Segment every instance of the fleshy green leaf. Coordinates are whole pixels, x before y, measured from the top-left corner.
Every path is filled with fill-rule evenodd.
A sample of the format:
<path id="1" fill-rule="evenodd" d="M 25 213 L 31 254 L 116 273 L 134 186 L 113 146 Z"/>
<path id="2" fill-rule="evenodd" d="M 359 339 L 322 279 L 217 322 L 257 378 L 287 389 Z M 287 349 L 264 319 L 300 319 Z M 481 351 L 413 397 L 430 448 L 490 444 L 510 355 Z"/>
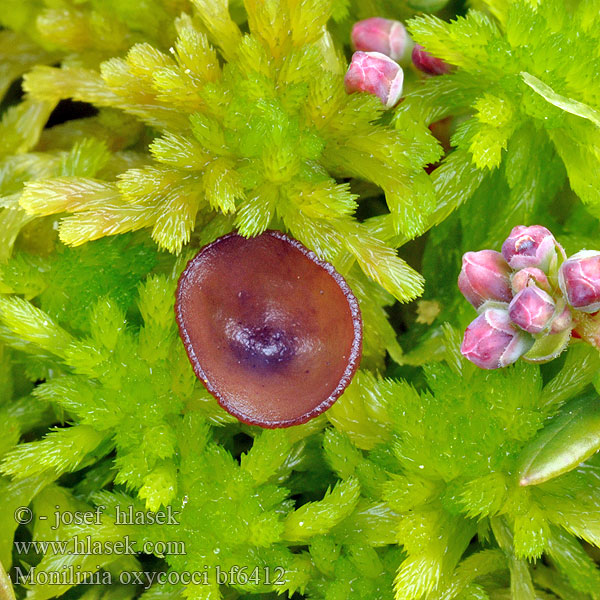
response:
<path id="1" fill-rule="evenodd" d="M 524 486 L 539 484 L 556 477 L 574 468 L 600 449 L 600 399 L 595 394 L 592 398 L 588 396 L 573 401 L 564 406 L 560 414 L 551 421 L 523 451 L 520 460 L 521 465 L 519 471 L 520 484 Z"/>

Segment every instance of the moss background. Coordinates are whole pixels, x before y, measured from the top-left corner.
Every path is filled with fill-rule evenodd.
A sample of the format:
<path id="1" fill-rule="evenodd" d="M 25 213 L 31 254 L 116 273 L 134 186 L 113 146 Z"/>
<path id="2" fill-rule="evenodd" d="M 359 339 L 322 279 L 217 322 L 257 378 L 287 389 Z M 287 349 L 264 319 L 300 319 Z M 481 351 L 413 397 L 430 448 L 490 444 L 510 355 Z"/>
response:
<path id="1" fill-rule="evenodd" d="M 458 351 L 462 332 L 474 314 L 455 287 L 463 251 L 499 247 L 514 225 L 538 223 L 549 227 L 570 254 L 584 247 L 600 249 L 600 3 L 596 0 L 368 0 L 0 0 L 0 473 L 0 561 L 13 580 L 16 598 L 220 599 L 293 597 L 315 599 L 477 600 L 592 599 L 600 597 L 600 460 L 573 450 L 586 434 L 597 440 L 599 351 L 578 343 L 552 363 L 484 371 L 465 361 Z M 268 228 L 286 230 L 342 273 L 359 300 L 364 321 L 362 368 L 332 409 L 303 426 L 267 431 L 243 425 L 224 412 L 196 379 L 178 337 L 172 309 L 178 274 L 201 246 L 234 229 L 250 237 Z M 344 92 L 343 79 L 350 55 L 349 32 L 355 20 L 377 15 L 403 20 L 416 41 L 454 67 L 452 73 L 428 79 L 407 67 L 404 101 L 388 112 L 375 97 Z M 543 484 L 521 487 L 518 479 L 533 453 L 550 475 Z M 538 434 L 558 428 L 574 413 L 582 419 L 569 436 Z M 447 153 L 428 127 L 448 117 L 441 134 Z M 117 518 L 130 510 L 142 516 L 127 525 Z M 571 452 L 571 471 L 556 467 Z M 155 523 L 170 510 L 176 522 Z"/>

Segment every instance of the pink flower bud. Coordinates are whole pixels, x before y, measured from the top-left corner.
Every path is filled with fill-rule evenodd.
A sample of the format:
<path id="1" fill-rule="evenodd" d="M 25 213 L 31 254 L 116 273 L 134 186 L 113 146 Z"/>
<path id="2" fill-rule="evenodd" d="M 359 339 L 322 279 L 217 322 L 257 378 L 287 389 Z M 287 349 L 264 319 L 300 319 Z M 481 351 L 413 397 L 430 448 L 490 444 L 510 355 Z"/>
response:
<path id="1" fill-rule="evenodd" d="M 507 311 L 494 308 L 486 310 L 467 327 L 461 347 L 461 353 L 469 360 L 481 368 L 488 369 L 501 368 L 513 363 L 530 349 L 534 342 L 533 337 L 526 333 L 517 329 L 511 322 Z"/>
<path id="2" fill-rule="evenodd" d="M 403 24 L 398 21 L 378 17 L 374 17 L 357 22 L 353 27 L 351 36 L 354 48 L 360 51 L 381 53 L 401 63 L 409 59 L 413 44 Z"/>
<path id="3" fill-rule="evenodd" d="M 556 255 L 556 248 L 562 250 L 552 234 L 547 228 L 539 225 L 529 226 L 515 226 L 502 246 L 502 254 L 511 268 L 516 269 L 531 267 L 537 267 L 546 272 L 552 260 Z"/>
<path id="4" fill-rule="evenodd" d="M 376 52 L 366 52 L 358 51 L 353 54 L 351 63 L 344 79 L 345 86 L 347 93 L 364 92 L 378 96 L 386 108 L 391 108 L 397 103 L 402 93 L 403 79 L 403 69 L 395 62 L 383 54 Z"/>
<path id="5" fill-rule="evenodd" d="M 517 294 L 528 286 L 535 285 L 547 292 L 551 292 L 551 288 L 547 276 L 541 269 L 533 267 L 522 269 L 513 274 L 511 278 L 511 283 L 514 294 Z"/>
<path id="6" fill-rule="evenodd" d="M 550 295 L 535 286 L 529 286 L 522 290 L 514 297 L 509 306 L 508 311 L 511 320 L 522 329 L 528 332 L 534 334 L 540 333 L 550 326 L 550 323 L 554 315 L 556 306 L 554 301 Z"/>
<path id="7" fill-rule="evenodd" d="M 569 305 L 582 312 L 591 313 L 600 310 L 600 252 L 583 250 L 563 262 L 559 270 L 559 285 Z"/>
<path id="8" fill-rule="evenodd" d="M 422 47 L 416 43 L 412 51 L 412 61 L 415 67 L 419 70 L 430 75 L 441 75 L 447 73 L 451 70 L 451 66 L 442 60 L 433 56 L 426 51 Z"/>
<path id="9" fill-rule="evenodd" d="M 476 309 L 488 300 L 493 300 L 505 302 L 510 302 L 512 298 L 509 275 L 511 270 L 499 252 L 491 250 L 482 250 L 478 252 L 468 252 L 463 255 L 461 271 L 458 278 L 458 287 L 465 297 Z"/>

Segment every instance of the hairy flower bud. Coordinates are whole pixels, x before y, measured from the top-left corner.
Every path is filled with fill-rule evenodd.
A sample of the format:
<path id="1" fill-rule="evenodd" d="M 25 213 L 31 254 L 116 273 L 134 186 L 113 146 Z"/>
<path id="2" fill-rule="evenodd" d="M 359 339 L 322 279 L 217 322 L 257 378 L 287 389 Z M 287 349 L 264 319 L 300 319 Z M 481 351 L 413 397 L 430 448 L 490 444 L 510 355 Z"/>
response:
<path id="1" fill-rule="evenodd" d="M 534 286 L 529 286 L 518 293 L 511 302 L 508 309 L 509 316 L 513 323 L 529 333 L 535 334 L 540 333 L 550 326 L 550 323 L 555 313 L 556 306 L 552 297 L 544 291 Z"/>
<path id="2" fill-rule="evenodd" d="M 502 254 L 511 268 L 516 269 L 531 267 L 537 267 L 544 271 L 547 270 L 556 254 L 557 248 L 561 248 L 550 231 L 545 227 L 538 225 L 532 226 L 515 226 L 502 246 Z"/>
<path id="3" fill-rule="evenodd" d="M 422 46 L 415 44 L 411 55 L 413 64 L 418 70 L 431 75 L 441 75 L 449 72 L 452 68 L 447 63 L 440 59 L 433 56 L 425 50 Z"/>
<path id="4" fill-rule="evenodd" d="M 600 252 L 583 250 L 563 262 L 559 270 L 559 285 L 569 305 L 582 312 L 591 313 L 600 310 Z"/>
<path id="5" fill-rule="evenodd" d="M 526 333 L 517 329 L 511 322 L 507 311 L 495 308 L 486 310 L 467 327 L 461 347 L 461 353 L 469 360 L 481 368 L 488 369 L 501 368 L 513 363 L 530 349 L 534 342 L 533 337 Z"/>
<path id="6" fill-rule="evenodd" d="M 551 288 L 547 276 L 541 269 L 533 267 L 522 269 L 513 274 L 511 278 L 511 285 L 514 293 L 517 294 L 528 286 L 535 285 L 547 292 L 551 292 Z"/>
<path id="7" fill-rule="evenodd" d="M 403 69 L 395 62 L 383 54 L 376 52 L 367 52 L 357 51 L 352 55 L 352 60 L 344 79 L 345 86 L 347 93 L 364 92 L 378 96 L 386 108 L 391 108 L 397 103 L 402 93 L 403 81 Z"/>
<path id="8" fill-rule="evenodd" d="M 463 255 L 461 271 L 458 278 L 458 287 L 465 297 L 476 309 L 488 300 L 495 300 L 505 302 L 510 302 L 512 295 L 509 276 L 511 270 L 499 252 L 491 250 L 482 250 L 478 252 L 468 252 Z"/>
<path id="9" fill-rule="evenodd" d="M 353 27 L 351 36 L 353 45 L 356 50 L 368 52 L 377 52 L 385 55 L 402 64 L 409 60 L 413 44 L 403 24 L 399 21 L 376 17 L 358 21 Z"/>

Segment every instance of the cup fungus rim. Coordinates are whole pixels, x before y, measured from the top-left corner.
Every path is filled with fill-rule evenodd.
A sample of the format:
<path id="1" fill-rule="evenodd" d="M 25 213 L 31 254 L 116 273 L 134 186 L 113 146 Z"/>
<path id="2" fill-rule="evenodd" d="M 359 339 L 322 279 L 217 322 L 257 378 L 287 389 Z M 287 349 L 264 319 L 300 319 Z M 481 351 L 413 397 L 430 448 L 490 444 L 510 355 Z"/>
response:
<path id="1" fill-rule="evenodd" d="M 186 353 L 196 376 L 223 409 L 243 423 L 269 429 L 281 428 L 304 424 L 329 409 L 342 394 L 351 382 L 358 368 L 362 353 L 362 317 L 358 301 L 347 282 L 332 264 L 319 258 L 315 252 L 305 247 L 302 243 L 281 231 L 269 229 L 253 237 L 244 237 L 235 230 L 218 238 L 202 247 L 187 263 L 179 277 L 175 297 L 175 315 L 178 328 Z M 314 264 L 324 269 L 336 282 L 348 304 L 353 328 L 353 338 L 345 368 L 335 388 L 329 396 L 309 411 L 293 419 L 279 420 L 262 420 L 248 416 L 240 411 L 222 396 L 217 386 L 213 385 L 201 365 L 184 322 L 184 312 L 179 302 L 182 288 L 189 279 L 191 268 L 202 254 L 232 237 L 240 237 L 247 240 L 262 236 L 268 235 L 288 243 Z"/>

